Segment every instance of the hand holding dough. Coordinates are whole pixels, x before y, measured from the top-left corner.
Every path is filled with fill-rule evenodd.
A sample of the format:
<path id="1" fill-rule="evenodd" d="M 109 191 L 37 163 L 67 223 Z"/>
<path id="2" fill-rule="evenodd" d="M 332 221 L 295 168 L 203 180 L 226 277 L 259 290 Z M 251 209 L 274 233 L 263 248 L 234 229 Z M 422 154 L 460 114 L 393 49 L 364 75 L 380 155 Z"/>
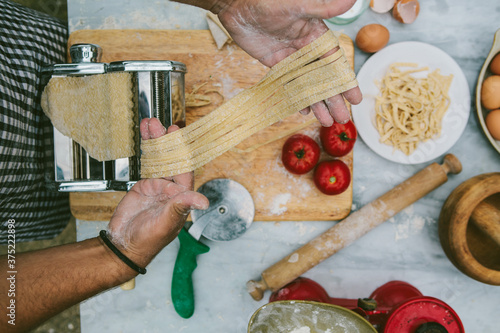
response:
<path id="1" fill-rule="evenodd" d="M 258 84 L 242 92 L 206 116 L 182 129 L 173 133 L 154 140 L 143 141 L 141 145 L 141 174 L 142 178 L 166 177 L 194 170 L 204 165 L 258 131 L 308 106 L 358 86 L 355 75 L 341 49 L 326 57 L 321 57 L 339 45 L 338 41 L 333 32 L 329 31 L 305 47 L 294 53 L 273 67 Z"/>
<path id="2" fill-rule="evenodd" d="M 225 1 L 221 7 L 211 9 L 218 17 L 233 39 L 242 49 L 268 67 L 274 66 L 287 57 L 306 46 L 329 30 L 323 20 L 342 14 L 351 8 L 356 0 L 334 0 L 328 1 L 306 0 L 277 0 L 271 1 L 265 0 Z M 362 100 L 361 92 L 357 86 L 340 94 L 336 94 L 305 108 L 301 113 L 308 113 L 310 108 L 323 126 L 331 126 L 334 120 L 340 123 L 346 123 L 350 118 L 350 113 L 344 101 L 344 97 L 352 104 L 358 104 Z M 337 47 L 333 47 L 321 56 L 327 56 L 335 52 Z"/>
<path id="3" fill-rule="evenodd" d="M 268 73 L 259 83 L 239 94 L 203 118 L 176 132 L 154 139 L 141 141 L 141 176 L 145 178 L 168 177 L 195 170 L 219 156 L 253 134 L 282 119 L 309 106 L 357 87 L 355 75 L 339 46 L 339 42 L 331 30 L 322 36 L 277 64 Z M 133 113 L 131 78 L 130 73 L 108 73 L 108 74 L 78 77 L 52 78 L 46 88 L 42 97 L 42 107 L 57 129 L 83 146 L 91 156 L 99 160 L 111 160 L 135 155 L 134 148 L 134 133 L 135 117 Z M 332 49 L 337 49 L 336 53 L 330 54 Z"/>

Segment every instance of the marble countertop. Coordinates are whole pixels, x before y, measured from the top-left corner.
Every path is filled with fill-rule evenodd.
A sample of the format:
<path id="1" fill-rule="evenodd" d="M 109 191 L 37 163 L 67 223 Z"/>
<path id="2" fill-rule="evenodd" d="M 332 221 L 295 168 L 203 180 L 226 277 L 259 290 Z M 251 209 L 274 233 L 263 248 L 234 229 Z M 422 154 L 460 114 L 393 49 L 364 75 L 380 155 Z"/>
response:
<path id="1" fill-rule="evenodd" d="M 483 284 L 464 275 L 453 266 L 444 253 L 438 238 L 438 218 L 442 205 L 452 190 L 464 181 L 479 174 L 500 171 L 500 156 L 491 145 L 483 133 L 476 115 L 474 93 L 477 77 L 492 44 L 494 32 L 500 28 L 500 3 L 496 0 L 484 0 L 479 3 L 465 0 L 422 0 L 419 18 L 411 26 L 397 23 L 389 14 L 376 14 L 368 10 L 356 21 L 343 27 L 327 23 L 331 29 L 342 31 L 353 39 L 360 28 L 368 23 L 381 23 L 391 31 L 390 44 L 402 41 L 421 41 L 438 47 L 453 57 L 463 70 L 469 85 L 471 96 L 471 111 L 466 128 L 459 140 L 448 152 L 456 155 L 464 165 L 462 173 L 450 176 L 448 182 L 355 242 L 304 274 L 322 285 L 330 296 L 352 298 L 368 297 L 377 287 L 391 280 L 401 280 L 411 283 L 425 295 L 435 297 L 449 304 L 459 315 L 467 332 L 497 332 L 500 325 L 498 310 L 500 287 Z M 246 291 L 246 282 L 251 279 L 258 279 L 262 271 L 332 226 L 335 222 L 304 221 L 275 223 L 256 221 L 239 240 L 224 243 L 206 242 L 211 252 L 198 256 L 198 267 L 193 275 L 196 298 L 196 311 L 190 319 L 183 319 L 175 313 L 170 297 L 170 286 L 173 267 L 179 244 L 177 239 L 161 252 L 148 268 L 148 275 L 137 277 L 135 290 L 124 291 L 119 288 L 103 293 L 81 304 L 81 332 L 246 332 L 250 317 L 259 307 L 267 303 L 269 291 L 260 302 L 254 301 Z M 69 27 L 71 32 L 83 29 L 207 29 L 203 10 L 167 1 L 157 1 L 146 4 L 138 0 L 118 1 L 68 0 Z M 388 161 L 371 151 L 362 140 L 358 140 L 354 150 L 353 211 L 368 203 L 429 164 L 403 165 Z M 101 221 L 77 221 L 77 236 L 79 240 L 95 236 L 108 223 Z M 369 56 L 356 49 L 355 70 L 359 69 Z M 443 157 L 434 160 L 440 163 Z"/>

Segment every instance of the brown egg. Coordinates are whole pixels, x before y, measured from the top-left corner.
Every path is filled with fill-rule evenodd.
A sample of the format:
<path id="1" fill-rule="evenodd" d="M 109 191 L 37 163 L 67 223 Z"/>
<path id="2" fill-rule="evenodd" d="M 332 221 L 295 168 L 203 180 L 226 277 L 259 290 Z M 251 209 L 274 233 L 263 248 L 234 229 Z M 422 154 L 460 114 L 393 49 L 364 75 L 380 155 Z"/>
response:
<path id="1" fill-rule="evenodd" d="M 486 117 L 485 121 L 489 132 L 493 138 L 500 141 L 500 109 L 498 109 L 490 111 Z"/>
<path id="2" fill-rule="evenodd" d="M 359 30 L 355 39 L 355 43 L 360 50 L 368 53 L 372 53 L 376 52 L 380 50 L 387 45 L 389 40 L 390 36 L 388 29 L 382 25 L 378 24 L 370 24 L 363 27 Z"/>
<path id="3" fill-rule="evenodd" d="M 418 0 L 398 0 L 395 4 L 392 12 L 394 18 L 398 21 L 402 23 L 409 24 L 415 21 L 419 13 L 420 6 Z"/>
<path id="4" fill-rule="evenodd" d="M 500 108 L 500 75 L 492 75 L 483 81 L 481 92 L 481 101 L 483 106 L 487 109 L 496 109 Z"/>
<path id="5" fill-rule="evenodd" d="M 495 74 L 500 75 L 500 53 L 498 53 L 493 59 L 490 64 L 490 68 L 491 72 Z"/>

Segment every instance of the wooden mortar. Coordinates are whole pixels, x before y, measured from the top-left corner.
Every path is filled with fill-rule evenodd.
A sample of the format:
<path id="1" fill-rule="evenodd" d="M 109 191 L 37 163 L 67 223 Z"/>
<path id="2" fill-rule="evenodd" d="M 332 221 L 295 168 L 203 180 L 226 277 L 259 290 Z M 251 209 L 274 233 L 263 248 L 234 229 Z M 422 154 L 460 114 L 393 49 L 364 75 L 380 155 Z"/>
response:
<path id="1" fill-rule="evenodd" d="M 500 285 L 500 172 L 478 175 L 460 184 L 449 196 L 443 206 L 439 220 L 439 235 L 442 247 L 450 260 L 458 269 L 468 276 L 481 282 L 493 285 Z"/>

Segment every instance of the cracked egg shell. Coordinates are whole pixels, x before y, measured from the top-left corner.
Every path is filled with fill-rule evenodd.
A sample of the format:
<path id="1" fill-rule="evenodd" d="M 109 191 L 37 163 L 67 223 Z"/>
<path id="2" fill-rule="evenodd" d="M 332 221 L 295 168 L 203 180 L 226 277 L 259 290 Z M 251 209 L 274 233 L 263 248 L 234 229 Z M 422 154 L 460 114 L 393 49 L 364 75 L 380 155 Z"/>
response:
<path id="1" fill-rule="evenodd" d="M 371 0 L 369 5 L 371 9 L 372 10 L 377 13 L 386 13 L 390 11 L 394 6 L 396 0 Z"/>
<path id="2" fill-rule="evenodd" d="M 417 17 L 419 13 L 420 6 L 418 0 L 397 0 L 395 4 L 392 12 L 394 18 L 398 21 L 402 23 L 409 24 L 414 22 Z"/>
<path id="3" fill-rule="evenodd" d="M 390 37 L 390 34 L 387 28 L 382 25 L 378 24 L 370 24 L 363 27 L 359 30 L 355 39 L 355 43 L 360 50 L 364 52 L 371 53 L 377 52 L 387 45 Z"/>

